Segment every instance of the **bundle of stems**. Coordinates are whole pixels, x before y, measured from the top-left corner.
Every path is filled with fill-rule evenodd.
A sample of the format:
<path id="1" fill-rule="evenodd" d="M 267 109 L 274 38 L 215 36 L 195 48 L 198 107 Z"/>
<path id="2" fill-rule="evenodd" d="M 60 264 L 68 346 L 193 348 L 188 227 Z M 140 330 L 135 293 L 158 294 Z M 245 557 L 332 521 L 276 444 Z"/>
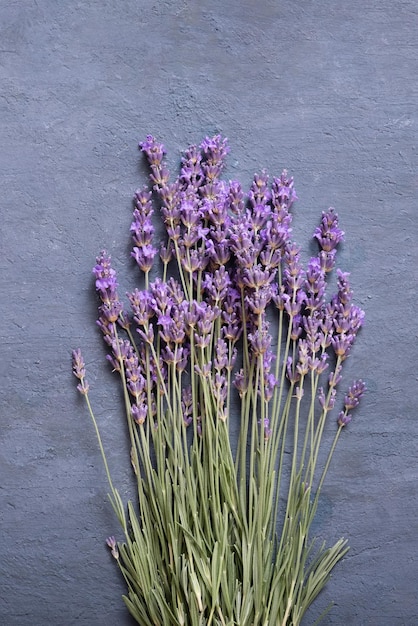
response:
<path id="1" fill-rule="evenodd" d="M 226 140 L 218 135 L 186 150 L 179 177 L 170 184 L 163 146 L 150 136 L 140 146 L 150 165 L 153 189 L 137 191 L 131 230 L 134 242 L 132 254 L 141 271 L 141 287 L 127 294 L 130 309 L 127 313 L 118 295 L 116 273 L 106 252 L 100 253 L 94 271 L 100 302 L 98 323 L 110 352 L 106 356 L 121 379 L 133 467 L 137 488 L 136 498 L 125 506 L 113 482 L 95 416 L 91 406 L 82 351 L 73 351 L 73 369 L 93 420 L 110 487 L 110 500 L 123 531 L 124 541 L 106 540 L 128 586 L 124 602 L 139 625 L 297 626 L 348 549 L 344 538 L 330 546 L 320 545 L 309 535 L 322 487 L 339 437 L 366 388 L 361 380 L 355 380 L 346 393 L 331 438 L 327 427 L 341 378 L 342 367 L 365 315 L 353 302 L 347 274 L 337 270 L 337 293 L 326 301 L 326 281 L 334 267 L 337 244 L 344 238 L 334 209 L 326 210 L 314 235 L 320 249 L 303 270 L 298 249 L 291 239 L 291 207 L 296 197 L 292 180 L 285 171 L 269 185 L 267 173 L 256 174 L 246 199 L 238 182 L 219 179 L 228 149 Z M 153 201 L 158 202 L 168 238 L 160 248 L 161 278 L 149 280 L 157 252 L 154 246 Z M 238 425 L 238 438 L 232 435 Z"/>

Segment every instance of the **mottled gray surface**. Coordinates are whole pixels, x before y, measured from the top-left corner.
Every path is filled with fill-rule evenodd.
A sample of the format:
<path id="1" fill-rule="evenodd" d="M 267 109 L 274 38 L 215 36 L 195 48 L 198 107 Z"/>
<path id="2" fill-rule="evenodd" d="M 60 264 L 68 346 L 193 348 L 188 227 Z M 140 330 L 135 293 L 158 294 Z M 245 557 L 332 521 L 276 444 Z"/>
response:
<path id="1" fill-rule="evenodd" d="M 295 210 L 294 235 L 305 248 L 323 209 L 335 205 L 347 236 L 339 262 L 350 273 L 357 300 L 366 310 L 367 321 L 347 366 L 347 377 L 364 376 L 370 389 L 361 409 L 345 433 L 324 491 L 316 527 L 323 537 L 349 536 L 351 550 L 318 602 L 314 614 L 332 599 L 337 603 L 324 625 L 414 626 L 418 624 L 417 417 L 417 197 L 418 5 L 416 0 L 261 0 L 93 1 L 22 0 L 0 4 L 1 344 L 1 413 L 0 446 L 1 499 L 0 622 L 6 626 L 108 626 L 132 624 L 119 597 L 124 589 L 103 540 L 118 529 L 107 499 L 105 476 L 91 424 L 74 386 L 70 365 L 70 349 L 81 344 L 87 357 L 94 400 L 115 479 L 125 497 L 129 484 L 129 469 L 122 441 L 117 392 L 103 358 L 103 346 L 94 325 L 95 305 L 90 269 L 100 248 L 107 246 L 121 275 L 122 291 L 133 284 L 135 274 L 127 256 L 132 192 L 147 180 L 136 142 L 153 132 L 167 145 L 173 169 L 183 148 L 216 131 L 228 136 L 232 148 L 227 175 L 249 185 L 253 172 L 264 167 L 276 175 L 286 166 L 295 177 L 299 200 Z"/>

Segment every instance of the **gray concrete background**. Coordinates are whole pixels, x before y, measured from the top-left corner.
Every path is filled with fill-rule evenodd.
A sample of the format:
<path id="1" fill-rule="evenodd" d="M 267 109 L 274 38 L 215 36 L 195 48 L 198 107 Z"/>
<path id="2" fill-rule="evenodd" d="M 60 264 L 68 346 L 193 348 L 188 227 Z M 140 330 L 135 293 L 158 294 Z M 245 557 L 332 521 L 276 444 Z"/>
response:
<path id="1" fill-rule="evenodd" d="M 343 438 L 325 487 L 316 527 L 323 538 L 348 537 L 351 548 L 315 607 L 315 614 L 332 599 L 336 604 L 324 625 L 412 626 L 418 624 L 418 528 L 417 389 L 418 337 L 416 319 L 417 279 L 417 145 L 418 5 L 416 0 L 200 0 L 120 0 L 22 0 L 0 4 L 1 351 L 0 500 L 1 543 L 0 576 L 0 622 L 6 626 L 108 626 L 132 624 L 119 597 L 125 590 L 103 540 L 119 531 L 106 497 L 107 485 L 92 427 L 71 376 L 70 349 L 81 345 L 87 358 L 93 397 L 116 482 L 127 497 L 129 481 L 115 382 L 104 361 L 102 342 L 95 328 L 95 302 L 91 272 L 96 254 L 105 246 L 112 254 L 122 282 L 121 293 L 133 285 L 136 276 L 128 257 L 132 193 L 147 180 L 136 142 L 152 132 L 166 144 L 174 171 L 183 148 L 217 131 L 229 137 L 231 148 L 227 175 L 249 186 L 253 173 L 264 167 L 276 175 L 286 166 L 295 177 L 299 200 L 295 208 L 294 234 L 305 251 L 323 209 L 336 206 L 346 237 L 339 264 L 350 273 L 356 301 L 366 309 L 367 322 L 347 363 L 345 382 L 362 375 L 370 390 Z"/>

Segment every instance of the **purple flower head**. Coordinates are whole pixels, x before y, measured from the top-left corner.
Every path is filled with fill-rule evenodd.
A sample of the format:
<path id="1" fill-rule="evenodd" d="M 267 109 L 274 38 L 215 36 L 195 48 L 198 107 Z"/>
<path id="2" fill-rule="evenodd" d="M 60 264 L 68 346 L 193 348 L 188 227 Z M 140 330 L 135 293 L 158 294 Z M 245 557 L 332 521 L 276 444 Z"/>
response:
<path id="1" fill-rule="evenodd" d="M 201 222 L 202 218 L 202 212 L 198 205 L 198 199 L 195 197 L 191 198 L 187 197 L 183 194 L 179 207 L 179 216 L 184 226 L 189 229 L 194 227 Z"/>
<path id="2" fill-rule="evenodd" d="M 136 289 L 131 293 L 127 293 L 127 296 L 130 302 L 134 318 L 134 320 L 138 325 L 143 326 L 147 325 L 149 321 L 153 316 L 154 312 L 151 306 L 151 295 L 149 291 L 141 291 Z"/>
<path id="3" fill-rule="evenodd" d="M 310 352 L 314 353 L 318 351 L 321 345 L 322 336 L 320 331 L 321 325 L 321 319 L 319 314 L 315 311 L 314 313 L 307 316 L 303 317 L 303 327 L 306 334 L 306 338 Z"/>
<path id="4" fill-rule="evenodd" d="M 168 265 L 172 259 L 174 254 L 173 251 L 173 247 L 170 243 L 166 246 L 165 246 L 161 244 L 160 249 L 160 258 L 164 265 Z"/>
<path id="5" fill-rule="evenodd" d="M 222 138 L 221 135 L 216 135 L 212 138 L 206 137 L 205 140 L 201 143 L 200 148 L 203 154 L 206 164 L 211 165 L 222 165 L 225 158 L 229 151 L 228 142 L 227 138 Z"/>
<path id="6" fill-rule="evenodd" d="M 301 291 L 297 291 L 295 296 L 292 299 L 288 298 L 284 301 L 284 308 L 290 317 L 294 318 L 298 317 L 299 322 L 301 322 L 301 317 L 300 313 L 304 302 L 306 297 L 305 293 Z"/>
<path id="7" fill-rule="evenodd" d="M 133 404 L 131 407 L 131 414 L 133 419 L 138 425 L 142 425 L 145 421 L 147 416 L 148 411 L 147 406 L 145 403 L 139 404 L 141 405 Z"/>
<path id="8" fill-rule="evenodd" d="M 297 341 L 301 335 L 303 331 L 302 320 L 302 315 L 298 313 L 298 314 L 292 316 L 291 321 L 292 319 L 292 325 L 291 330 L 290 337 L 293 341 Z"/>
<path id="9" fill-rule="evenodd" d="M 241 369 L 235 374 L 234 379 L 234 385 L 238 391 L 240 398 L 242 399 L 246 393 L 248 389 L 249 382 L 248 378 L 244 373 L 243 369 Z"/>
<path id="10" fill-rule="evenodd" d="M 251 226 L 251 221 L 249 220 L 236 222 L 232 225 L 230 241 L 232 251 L 235 255 L 238 266 L 244 268 L 250 268 L 257 264 L 257 257 L 260 249 L 259 244 L 255 239 L 255 233 Z"/>
<path id="11" fill-rule="evenodd" d="M 182 394 L 182 398 L 181 402 L 182 412 L 183 421 L 187 428 L 192 422 L 193 418 L 193 405 L 192 390 L 190 386 L 183 389 Z"/>
<path id="12" fill-rule="evenodd" d="M 84 360 L 80 349 L 72 351 L 72 356 L 73 372 L 75 376 L 80 382 L 77 386 L 78 391 L 83 395 L 87 395 L 89 389 L 89 385 L 85 377 L 86 373 Z"/>
<path id="13" fill-rule="evenodd" d="M 330 391 L 329 393 L 329 397 L 327 405 L 323 408 L 327 411 L 331 411 L 334 408 L 336 400 L 336 390 L 334 386 Z"/>
<path id="14" fill-rule="evenodd" d="M 152 192 L 146 188 L 142 188 L 144 189 L 139 189 L 135 192 L 134 197 L 134 204 L 138 212 L 142 215 L 148 216 L 153 214 L 152 199 Z"/>
<path id="15" fill-rule="evenodd" d="M 277 386 L 278 382 L 278 381 L 275 376 L 271 373 L 265 377 L 264 384 L 264 399 L 268 402 L 270 401 L 273 396 L 275 387 Z"/>
<path id="16" fill-rule="evenodd" d="M 257 206 L 263 207 L 270 201 L 271 197 L 271 193 L 268 187 L 268 181 L 269 177 L 265 171 L 260 174 L 255 174 L 250 190 L 248 194 L 249 201 L 253 208 L 253 213 Z M 261 207 L 261 213 L 263 212 Z M 267 210 L 270 212 L 270 209 Z"/>
<path id="17" fill-rule="evenodd" d="M 360 379 L 353 382 L 353 383 L 349 388 L 344 400 L 344 404 L 346 412 L 350 410 L 355 409 L 359 404 L 360 400 L 364 394 L 366 387 L 364 382 Z"/>
<path id="18" fill-rule="evenodd" d="M 242 333 L 241 308 L 241 304 L 239 299 L 235 299 L 236 289 L 228 289 L 228 293 L 222 307 L 222 320 L 223 324 L 222 331 L 223 338 L 233 342 L 234 343 L 239 339 Z"/>
<path id="19" fill-rule="evenodd" d="M 191 145 L 188 149 L 182 159 L 182 165 L 180 177 L 184 186 L 191 186 L 196 189 L 199 187 L 203 174 L 201 164 L 201 154 L 196 145 Z"/>
<path id="20" fill-rule="evenodd" d="M 152 135 L 148 135 L 145 141 L 139 143 L 139 147 L 146 156 L 148 161 L 151 166 L 157 166 L 161 165 L 163 158 L 165 154 L 165 150 L 163 144 L 157 142 Z"/>
<path id="21" fill-rule="evenodd" d="M 146 191 L 137 191 L 135 197 L 136 208 L 134 209 L 133 218 L 130 229 L 135 247 L 131 254 L 139 266 L 144 272 L 148 272 L 151 268 L 154 257 L 157 251 L 152 245 L 152 240 L 154 229 L 151 218 L 153 212 L 150 197 L 150 193 Z"/>
<path id="22" fill-rule="evenodd" d="M 157 253 L 157 249 L 150 245 L 143 245 L 140 247 L 134 247 L 131 255 L 135 260 L 139 267 L 143 272 L 148 273 L 153 265 L 154 258 Z"/>
<path id="23" fill-rule="evenodd" d="M 228 205 L 232 213 L 236 215 L 241 215 L 244 209 L 244 195 L 242 191 L 241 184 L 237 181 L 230 181 L 229 185 L 228 200 Z"/>
<path id="24" fill-rule="evenodd" d="M 310 360 L 310 365 L 311 369 L 316 371 L 318 375 L 322 374 L 328 367 L 328 358 L 329 358 L 327 353 L 323 353 L 320 359 L 314 358 L 316 359 Z"/>
<path id="25" fill-rule="evenodd" d="M 228 393 L 228 389 L 227 380 L 224 374 L 219 373 L 221 372 L 216 372 L 214 377 L 213 384 L 213 390 L 215 399 L 220 406 L 224 404 Z"/>
<path id="26" fill-rule="evenodd" d="M 185 314 L 183 309 L 181 309 L 177 306 L 173 306 L 170 312 L 170 315 L 165 315 L 163 314 L 158 316 L 158 323 L 161 328 L 159 334 L 166 344 L 182 344 L 186 335 Z"/>
<path id="27" fill-rule="evenodd" d="M 307 374 L 309 370 L 309 353 L 308 344 L 306 340 L 301 339 L 298 343 L 299 359 L 296 366 L 297 371 L 301 376 Z"/>
<path id="28" fill-rule="evenodd" d="M 326 287 L 325 276 L 325 271 L 322 267 L 319 257 L 312 257 L 309 262 L 306 274 L 305 287 L 307 294 L 305 302 L 305 306 L 312 311 L 320 308 L 323 302 Z"/>
<path id="29" fill-rule="evenodd" d="M 336 249 L 328 251 L 321 250 L 319 253 L 319 257 L 322 268 L 324 272 L 329 273 L 333 269 L 335 265 Z"/>
<path id="30" fill-rule="evenodd" d="M 322 213 L 321 224 L 315 229 L 313 237 L 316 238 L 322 250 L 326 252 L 334 250 L 339 243 L 344 239 L 344 232 L 338 227 L 338 216 L 335 212 L 335 208 L 331 208 L 327 211 Z"/>
<path id="31" fill-rule="evenodd" d="M 269 286 L 262 287 L 246 296 L 245 297 L 245 303 L 248 311 L 255 315 L 263 314 L 272 298 L 273 292 L 271 285 L 267 285 Z"/>
<path id="32" fill-rule="evenodd" d="M 173 349 L 166 345 L 161 352 L 161 357 L 163 361 L 169 365 L 174 365 L 178 371 L 183 371 L 187 364 L 187 359 L 189 353 L 187 349 L 181 346 L 176 345 Z"/>
<path id="33" fill-rule="evenodd" d="M 209 238 L 206 238 L 205 245 L 205 252 L 207 256 L 209 256 L 211 263 L 210 262 L 211 267 L 216 268 L 227 264 L 230 259 L 231 253 L 229 242 L 220 229 L 209 229 Z M 220 233 L 222 237 L 218 237 Z"/>
<path id="34" fill-rule="evenodd" d="M 212 306 L 203 301 L 199 307 L 199 318 L 197 324 L 198 333 L 203 336 L 208 336 L 211 334 L 214 320 L 220 315 L 220 310 L 217 306 Z"/>
<path id="35" fill-rule="evenodd" d="M 132 237 L 134 244 L 140 247 L 142 246 L 151 244 L 154 230 L 151 220 L 148 216 L 144 216 L 139 213 L 137 209 L 135 209 L 133 215 L 134 218 L 131 224 L 130 230 L 132 233 Z"/>
<path id="36" fill-rule="evenodd" d="M 263 241 L 271 250 L 277 250 L 284 251 L 286 244 L 288 244 L 291 231 L 288 225 L 281 222 L 277 214 L 271 214 L 266 222 L 264 227 L 260 234 Z"/>
<path id="37" fill-rule="evenodd" d="M 261 356 L 265 354 L 267 350 L 269 350 L 271 343 L 271 336 L 268 332 L 268 325 L 266 321 L 262 328 L 258 328 L 251 333 L 248 333 L 248 341 L 254 355 L 257 356 Z"/>
<path id="38" fill-rule="evenodd" d="M 201 367 L 199 365 L 195 365 L 195 372 L 200 376 L 206 379 L 210 377 L 211 373 L 211 369 L 212 365 L 211 361 L 210 361 L 206 363 Z"/>
<path id="39" fill-rule="evenodd" d="M 351 415 L 343 411 L 341 411 L 338 416 L 337 421 L 337 422 L 340 427 L 344 427 L 350 423 L 352 419 Z"/>
<path id="40" fill-rule="evenodd" d="M 243 273 L 243 282 L 245 286 L 256 290 L 271 284 L 274 279 L 276 274 L 276 270 L 269 270 L 262 267 L 264 266 L 257 264 L 253 266 L 248 268 L 244 268 Z"/>
<path id="41" fill-rule="evenodd" d="M 294 182 L 293 177 L 288 178 L 288 174 L 286 170 L 284 170 L 279 178 L 274 177 L 272 185 L 272 203 L 276 212 L 280 214 L 285 218 L 289 216 L 289 224 L 291 219 L 288 213 L 293 204 L 298 199 L 294 187 Z"/>
<path id="42" fill-rule="evenodd" d="M 123 309 L 123 305 L 120 301 L 115 299 L 111 301 L 103 301 L 102 305 L 99 308 L 100 318 L 103 322 L 105 319 L 107 324 L 117 322 L 121 314 Z"/>
<path id="43" fill-rule="evenodd" d="M 300 379 L 300 375 L 296 368 L 295 367 L 293 362 L 293 358 L 290 356 L 288 356 L 286 366 L 286 373 L 287 377 L 290 382 L 295 383 L 299 381 Z"/>
<path id="44" fill-rule="evenodd" d="M 107 299 L 115 293 L 117 288 L 116 274 L 115 270 L 111 266 L 111 258 L 104 249 L 96 259 L 96 265 L 93 269 L 93 272 L 96 278 L 96 288 L 102 298 L 103 299 Z"/>
<path id="45" fill-rule="evenodd" d="M 154 328 L 152 323 L 147 323 L 142 330 L 142 328 L 137 328 L 137 332 L 140 336 L 143 341 L 147 344 L 152 345 L 154 341 Z"/>
<path id="46" fill-rule="evenodd" d="M 157 165 L 151 165 L 151 171 L 150 178 L 154 184 L 154 188 L 158 191 L 165 188 L 168 184 L 170 175 L 168 169 L 164 167 L 161 167 Z"/>
<path id="47" fill-rule="evenodd" d="M 149 302 L 150 306 L 157 315 L 164 314 L 170 311 L 173 305 L 173 300 L 168 284 L 157 278 L 154 282 L 150 284 L 150 292 L 152 296 Z"/>
<path id="48" fill-rule="evenodd" d="M 343 272 L 338 268 L 337 273 L 338 295 L 337 293 L 338 302 L 342 304 L 347 304 L 351 302 L 352 297 L 353 293 L 350 287 L 349 280 L 349 272 Z"/>
<path id="49" fill-rule="evenodd" d="M 278 309 L 282 311 L 285 310 L 286 305 L 290 300 L 290 296 L 284 292 L 284 286 L 281 286 L 279 292 L 278 290 L 275 294 L 273 291 L 272 299 L 275 305 Z"/>
<path id="50" fill-rule="evenodd" d="M 227 343 L 221 338 L 217 340 L 215 348 L 215 353 L 214 366 L 215 370 L 220 371 L 228 367 L 228 350 Z"/>
<path id="51" fill-rule="evenodd" d="M 286 247 L 284 261 L 285 259 L 284 279 L 284 283 L 286 291 L 289 295 L 293 296 L 293 293 L 299 290 L 303 286 L 304 280 L 304 274 L 300 262 L 300 249 L 295 243 L 289 243 Z"/>
<path id="52" fill-rule="evenodd" d="M 203 270 L 207 266 L 208 259 L 203 256 L 198 250 L 194 249 L 189 249 L 189 250 L 182 246 L 180 249 L 180 256 L 181 264 L 185 271 L 190 274 L 195 275 L 199 270 Z"/>
<path id="53" fill-rule="evenodd" d="M 127 387 L 130 393 L 135 397 L 137 403 L 139 398 L 142 394 L 146 387 L 146 380 L 141 371 L 138 358 L 135 352 L 131 349 L 129 356 L 125 361 L 125 371 L 126 375 Z"/>

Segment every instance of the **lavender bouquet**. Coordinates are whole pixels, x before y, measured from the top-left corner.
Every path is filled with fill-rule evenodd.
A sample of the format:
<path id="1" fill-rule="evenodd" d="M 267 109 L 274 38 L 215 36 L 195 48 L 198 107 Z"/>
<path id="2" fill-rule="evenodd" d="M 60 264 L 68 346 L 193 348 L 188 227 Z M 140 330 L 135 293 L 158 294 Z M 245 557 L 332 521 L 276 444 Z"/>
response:
<path id="1" fill-rule="evenodd" d="M 128 311 L 118 296 L 116 272 L 106 251 L 101 253 L 93 270 L 100 299 L 98 324 L 109 350 L 107 358 L 122 383 L 133 470 L 137 487 L 136 501 L 125 504 L 114 486 L 91 402 L 81 350 L 73 351 L 73 370 L 93 420 L 110 487 L 110 500 L 123 531 L 124 541 L 106 540 L 128 586 L 124 601 L 135 620 L 142 625 L 296 626 L 326 583 L 332 570 L 348 550 L 344 538 L 330 547 L 317 544 L 309 534 L 321 491 L 337 441 L 366 389 L 361 379 L 352 383 L 336 412 L 336 426 L 330 429 L 330 414 L 335 406 L 344 363 L 363 321 L 364 312 L 353 303 L 348 274 L 336 269 L 336 294 L 326 298 L 326 280 L 335 265 L 336 248 L 344 236 L 333 208 L 325 212 L 314 234 L 320 249 L 303 270 L 299 249 L 291 237 L 291 208 L 296 198 L 293 181 L 285 171 L 270 184 L 266 172 L 256 175 L 246 197 L 238 182 L 224 182 L 220 177 L 228 150 L 227 141 L 218 135 L 186 150 L 178 178 L 172 183 L 164 161 L 165 149 L 150 135 L 140 146 L 150 165 L 152 189 L 136 191 L 132 224 L 133 256 L 141 271 L 139 287 L 127 295 Z M 154 245 L 153 201 L 159 206 L 167 236 L 159 251 Z M 159 278 L 153 278 L 158 251 L 161 261 Z M 238 437 L 231 436 L 231 427 L 239 429 Z"/>

